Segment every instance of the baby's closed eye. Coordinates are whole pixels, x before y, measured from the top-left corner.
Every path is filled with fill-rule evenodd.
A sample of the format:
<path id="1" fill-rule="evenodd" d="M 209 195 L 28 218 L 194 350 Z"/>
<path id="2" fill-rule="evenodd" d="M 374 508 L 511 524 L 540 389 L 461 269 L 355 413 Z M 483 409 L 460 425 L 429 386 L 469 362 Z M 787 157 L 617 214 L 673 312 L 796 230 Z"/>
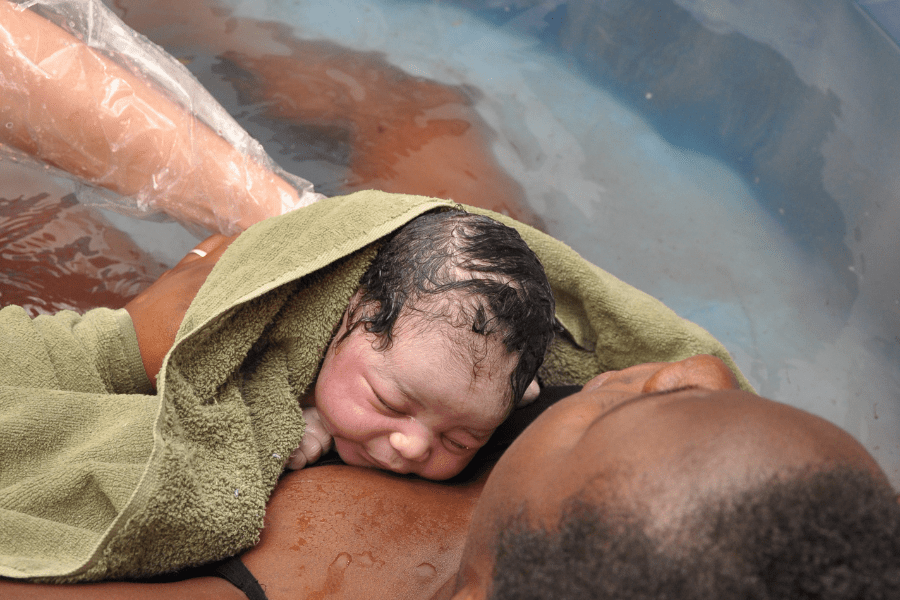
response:
<path id="1" fill-rule="evenodd" d="M 379 395 L 375 393 L 375 397 L 379 406 L 390 413 L 395 414 L 403 414 L 402 409 L 387 402 Z"/>
<path id="2" fill-rule="evenodd" d="M 467 444 L 460 441 L 449 438 L 445 438 L 447 444 L 453 449 L 460 451 L 467 451 L 473 448 Z"/>

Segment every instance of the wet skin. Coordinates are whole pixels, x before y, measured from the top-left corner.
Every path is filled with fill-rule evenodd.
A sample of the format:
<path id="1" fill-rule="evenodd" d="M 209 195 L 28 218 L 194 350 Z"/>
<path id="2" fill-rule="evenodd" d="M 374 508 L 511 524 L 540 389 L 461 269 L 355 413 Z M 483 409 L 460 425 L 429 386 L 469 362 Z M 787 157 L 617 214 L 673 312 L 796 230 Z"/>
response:
<path id="1" fill-rule="evenodd" d="M 488 517 L 504 507 L 539 506 L 534 519 L 553 520 L 561 498 L 545 493 L 547 485 L 521 489 L 522 479 L 512 473 L 533 472 L 532 482 L 551 477 L 565 489 L 580 489 L 602 455 L 617 468 L 626 463 L 608 458 L 627 449 L 635 467 L 660 476 L 638 484 L 619 479 L 616 493 L 625 500 L 660 496 L 651 508 L 662 516 L 677 520 L 682 499 L 672 483 L 697 474 L 683 472 L 669 451 L 715 425 L 755 424 L 753 435 L 767 442 L 766 446 L 736 434 L 726 443 L 714 434 L 706 440 L 717 458 L 726 458 L 732 473 L 741 473 L 745 451 L 765 450 L 772 464 L 785 465 L 785 451 L 793 457 L 788 464 L 854 460 L 878 469 L 864 451 L 823 422 L 811 421 L 805 413 L 721 387 L 724 376 L 716 366 L 680 363 L 636 368 L 594 381 L 595 385 L 541 418 L 513 457 L 500 463 L 476 514 L 466 555 L 478 558 L 488 547 L 485 537 L 492 527 Z M 427 596 L 442 581 L 451 581 L 479 485 L 461 488 L 396 478 L 373 470 L 348 467 L 328 467 L 297 472 L 283 478 L 267 513 L 267 530 L 260 545 L 244 557 L 273 597 L 295 597 L 300 589 L 308 589 L 307 597 L 416 597 Z M 0 582 L 2 597 L 155 597 L 243 597 L 221 580 L 200 579 L 172 585 L 104 584 L 93 586 L 44 586 Z M 679 381 L 681 385 L 711 385 L 692 381 L 691 371 L 720 375 L 711 390 L 725 390 L 724 395 L 700 389 L 666 393 L 650 381 Z M 466 144 L 466 137 L 452 132 L 473 130 L 455 125 L 453 115 L 435 114 L 433 119 Z M 479 155 L 451 144 L 452 151 L 419 154 L 432 160 Z M 464 172 L 469 166 L 452 163 L 448 181 L 481 180 Z M 424 539 L 416 523 L 449 523 L 431 539 Z M 235 61 L 252 71 L 265 71 L 249 49 L 244 57 L 235 55 Z M 699 483 L 710 490 L 722 485 L 715 469 L 708 469 Z M 486 579 L 467 564 L 462 582 L 473 592 L 468 582 Z M 270 32 L 269 45 L 285 42 L 277 28 L 258 27 Z M 402 156 L 405 146 L 385 145 L 385 154 Z M 443 195 L 446 185 L 440 181 L 432 186 L 430 195 Z M 782 431 L 785 423 L 795 428 L 799 443 Z M 225 16 L 231 30 L 247 25 Z M 414 179 L 420 176 L 414 169 L 397 169 Z M 661 396 L 634 396 L 649 391 L 663 392 Z M 432 148 L 432 137 L 425 138 L 420 147 Z M 191 32 L 199 44 L 207 34 Z M 192 3 L 178 2 L 179 9 L 187 9 Z M 380 157 L 366 162 L 381 167 Z M 484 136 L 469 139 L 484 145 Z M 275 95 L 274 83 L 266 94 Z M 493 163 L 475 160 L 474 165 Z"/>
<path id="2" fill-rule="evenodd" d="M 402 474 L 412 473 L 428 479 L 443 480 L 460 473 L 510 411 L 510 375 L 517 361 L 497 340 L 455 330 L 443 322 L 427 323 L 420 317 L 401 316 L 394 327 L 393 343 L 386 349 L 376 349 L 379 340 L 359 327 L 344 339 L 344 323 L 327 350 L 312 396 L 301 400 L 303 408 L 316 407 L 320 423 L 345 462 L 350 465 L 382 469 Z M 154 382 L 186 311 L 208 275 L 234 237 L 213 235 L 196 247 L 206 253 L 204 257 L 191 253 L 125 306 L 133 321 L 143 362 L 149 381 Z M 476 368 L 472 358 L 472 347 L 486 351 Z"/>
<path id="3" fill-rule="evenodd" d="M 564 399 L 537 419 L 513 446 L 520 458 L 510 462 L 503 458 L 488 479 L 490 495 L 479 501 L 484 479 L 460 486 L 398 477 L 371 469 L 342 466 L 316 467 L 290 473 L 282 478 L 267 507 L 265 528 L 259 544 L 241 557 L 274 600 L 304 597 L 395 599 L 429 598 L 442 587 L 440 599 L 448 597 L 456 583 L 456 575 L 467 534 L 472 542 L 480 540 L 477 529 L 486 525 L 485 517 L 502 506 L 501 497 L 532 492 L 520 488 L 523 481 L 564 467 L 550 458 L 568 459 L 573 441 L 567 437 L 583 430 L 597 412 L 665 382 L 676 381 L 723 388 L 733 386 L 733 377 L 719 360 L 711 357 L 699 357 L 678 363 L 643 365 L 606 375 L 607 385 Z M 0 595 L 12 598 L 115 598 L 124 597 L 153 598 L 157 590 L 164 589 L 168 600 L 194 597 L 175 583 L 163 588 L 158 584 L 101 584 L 73 587 L 0 583 Z M 476 507 L 479 523 L 468 527 Z M 210 586 L 222 584 L 215 580 L 195 580 L 184 584 L 210 581 Z M 26 596 L 36 589 L 49 595 Z M 535 466 L 521 464 L 521 460 L 536 460 Z M 553 476 L 555 484 L 566 484 L 561 477 Z M 132 596 L 114 595 L 130 591 Z M 555 446 L 569 449 L 556 452 Z"/>
<path id="4" fill-rule="evenodd" d="M 284 25 L 234 17 L 227 8 L 211 0 L 158 0 L 152 2 L 117 0 L 113 7 L 128 24 L 165 47 L 183 50 L 179 57 L 189 62 L 192 52 L 221 56 L 246 72 L 246 78 L 237 78 L 234 85 L 247 101 L 266 106 L 267 116 L 286 125 L 299 124 L 348 136 L 351 151 L 347 177 L 339 192 L 345 193 L 368 188 L 446 198 L 507 214 L 539 228 L 542 220 L 526 205 L 524 189 L 503 170 L 491 150 L 494 134 L 474 108 L 476 91 L 409 75 L 387 63 L 379 54 L 353 51 L 333 44 L 295 39 Z M 79 215 L 37 215 L 24 227 L 41 228 L 58 239 L 29 235 L 26 248 L 20 250 L 10 245 L 1 257 L 9 263 L 9 282 L 0 282 L 4 303 L 34 305 L 33 312 L 51 313 L 64 308 L 85 311 L 99 306 L 121 307 L 163 271 L 160 265 L 107 222 L 100 213 L 88 207 L 78 207 Z M 81 246 L 63 245 L 74 227 L 105 232 L 90 239 L 78 237 Z M 95 253 L 99 236 L 111 245 L 102 256 Z M 53 289 L 54 274 L 66 278 L 65 290 Z M 35 197 L 56 189 L 49 180 L 45 188 L 35 187 Z M 29 277 L 17 277 L 27 269 Z"/>

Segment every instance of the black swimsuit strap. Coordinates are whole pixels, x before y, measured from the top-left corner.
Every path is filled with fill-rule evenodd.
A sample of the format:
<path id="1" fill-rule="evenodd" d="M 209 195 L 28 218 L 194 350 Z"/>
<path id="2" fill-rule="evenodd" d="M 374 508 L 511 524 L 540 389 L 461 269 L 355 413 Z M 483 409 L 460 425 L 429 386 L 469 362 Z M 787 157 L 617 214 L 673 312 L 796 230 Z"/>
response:
<path id="1" fill-rule="evenodd" d="M 233 557 L 217 565 L 214 570 L 214 574 L 228 581 L 241 590 L 247 596 L 248 600 L 268 600 L 265 592 L 255 577 L 238 557 Z"/>

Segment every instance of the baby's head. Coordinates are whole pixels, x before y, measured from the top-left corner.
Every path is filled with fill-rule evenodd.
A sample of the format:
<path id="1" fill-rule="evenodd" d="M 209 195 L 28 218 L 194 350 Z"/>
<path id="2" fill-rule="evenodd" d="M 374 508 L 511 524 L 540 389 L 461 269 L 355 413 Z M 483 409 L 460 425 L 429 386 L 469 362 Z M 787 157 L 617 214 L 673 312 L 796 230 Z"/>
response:
<path id="1" fill-rule="evenodd" d="M 451 210 L 423 215 L 403 227 L 383 246 L 366 274 L 324 359 L 315 389 L 315 403 L 324 426 L 334 436 L 335 446 L 346 463 L 417 474 L 430 479 L 446 479 L 460 472 L 522 397 L 541 364 L 555 330 L 554 303 L 551 290 L 540 262 L 516 231 L 486 217 Z"/>

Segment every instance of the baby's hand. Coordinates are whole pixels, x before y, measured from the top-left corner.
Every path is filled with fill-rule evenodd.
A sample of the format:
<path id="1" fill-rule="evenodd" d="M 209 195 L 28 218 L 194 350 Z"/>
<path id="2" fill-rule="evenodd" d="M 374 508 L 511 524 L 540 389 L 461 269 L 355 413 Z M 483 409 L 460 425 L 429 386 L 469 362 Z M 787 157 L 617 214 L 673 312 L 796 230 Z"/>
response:
<path id="1" fill-rule="evenodd" d="M 299 447 L 292 452 L 287 462 L 286 467 L 294 470 L 301 469 L 317 461 L 323 455 L 329 451 L 333 443 L 332 437 L 323 427 L 316 408 L 302 408 L 306 426 L 305 432 Z"/>

